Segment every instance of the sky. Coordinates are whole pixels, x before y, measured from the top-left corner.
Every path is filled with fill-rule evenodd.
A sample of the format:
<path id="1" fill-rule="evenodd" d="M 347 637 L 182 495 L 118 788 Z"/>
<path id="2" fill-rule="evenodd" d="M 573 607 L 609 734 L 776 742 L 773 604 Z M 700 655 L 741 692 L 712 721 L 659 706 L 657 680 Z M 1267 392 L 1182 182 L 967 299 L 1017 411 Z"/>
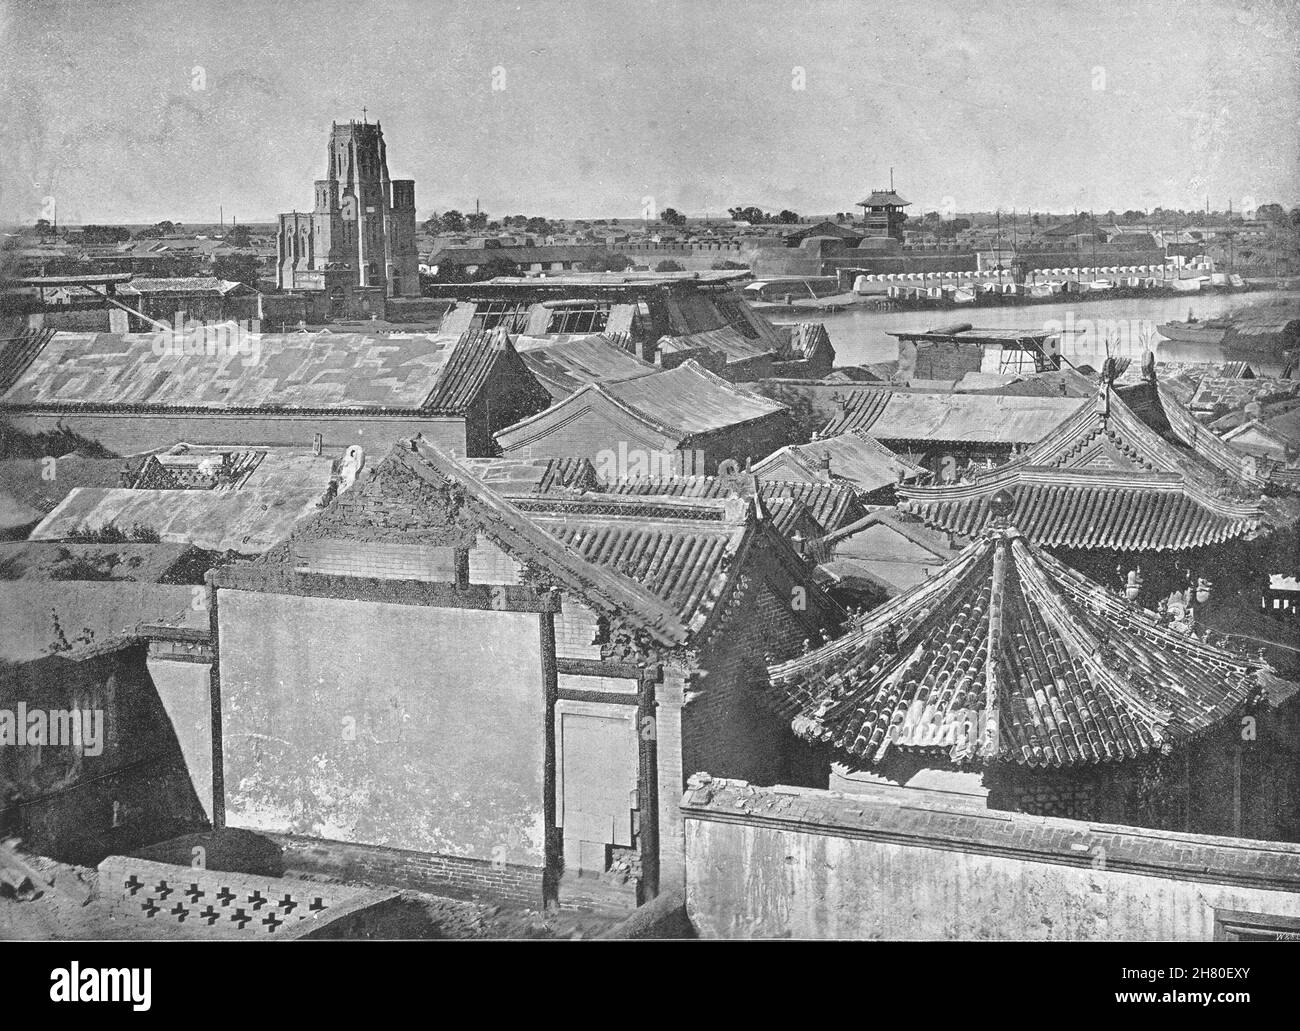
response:
<path id="1" fill-rule="evenodd" d="M 323 175 L 330 122 L 366 117 L 383 125 L 392 177 L 415 179 L 419 217 L 451 207 L 505 214 L 634 218 L 671 206 L 692 215 L 721 214 L 736 204 L 817 214 L 842 211 L 888 181 L 919 211 L 1193 209 L 1300 203 L 1300 7 L 1291 0 L 1121 0 L 1117 2 L 793 0 L 472 0 L 0 0 L 0 222 L 28 222 L 56 208 L 60 223 L 216 222 L 219 212 L 251 223 L 312 204 L 312 182 Z"/>

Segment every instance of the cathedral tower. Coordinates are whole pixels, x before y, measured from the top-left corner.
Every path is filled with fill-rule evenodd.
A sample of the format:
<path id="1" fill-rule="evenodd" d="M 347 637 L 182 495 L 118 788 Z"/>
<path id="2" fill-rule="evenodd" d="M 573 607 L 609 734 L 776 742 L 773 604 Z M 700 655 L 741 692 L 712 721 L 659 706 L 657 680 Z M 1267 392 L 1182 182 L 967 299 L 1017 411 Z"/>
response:
<path id="1" fill-rule="evenodd" d="M 277 280 L 281 289 L 327 292 L 330 314 L 356 313 L 359 308 L 371 309 L 367 298 L 374 296 L 381 311 L 383 297 L 414 297 L 420 294 L 415 229 L 414 181 L 390 179 L 382 127 L 364 121 L 333 124 L 327 148 L 325 177 L 315 182 L 315 203 L 312 212 L 280 214 L 277 244 Z"/>

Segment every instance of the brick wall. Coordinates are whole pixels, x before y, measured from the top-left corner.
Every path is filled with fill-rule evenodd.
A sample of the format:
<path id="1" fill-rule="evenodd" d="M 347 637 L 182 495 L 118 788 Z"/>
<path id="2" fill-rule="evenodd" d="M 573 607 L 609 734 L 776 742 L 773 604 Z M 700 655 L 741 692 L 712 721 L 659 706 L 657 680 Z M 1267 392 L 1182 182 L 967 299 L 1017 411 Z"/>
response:
<path id="1" fill-rule="evenodd" d="M 916 343 L 916 361 L 914 377 L 919 379 L 960 380 L 967 372 L 980 372 L 983 349 L 955 343 L 925 341 Z"/>
<path id="2" fill-rule="evenodd" d="M 792 734 L 787 721 L 776 718 L 763 703 L 760 692 L 766 681 L 766 654 L 782 659 L 798 653 L 811 630 L 793 611 L 790 590 L 778 595 L 781 585 L 760 581 L 744 585 L 724 624 L 699 658 L 700 671 L 690 684 L 689 698 L 682 715 L 683 777 L 700 770 L 727 771 L 726 775 L 762 783 L 788 779 L 803 781 L 814 774 L 807 767 L 811 751 Z M 825 784 L 825 776 L 818 776 L 818 783 Z"/>
<path id="3" fill-rule="evenodd" d="M 293 552 L 301 567 L 308 572 L 387 579 L 407 579 L 457 582 L 456 549 L 442 546 L 410 544 L 385 544 L 374 542 L 329 541 L 311 541 L 297 544 Z"/>
<path id="4" fill-rule="evenodd" d="M 477 899 L 508 901 L 531 907 L 540 907 L 543 902 L 543 869 L 502 862 L 484 861 L 461 857 L 282 834 L 269 834 L 269 838 L 282 848 L 285 869 L 322 874 L 348 880 Z"/>
<path id="5" fill-rule="evenodd" d="M 327 415 L 251 415 L 243 413 L 157 414 L 124 410 L 116 412 L 84 412 L 72 409 L 40 414 L 6 413 L 6 419 L 14 428 L 29 433 L 52 432 L 62 425 L 125 456 L 183 440 L 195 444 L 281 445 L 311 448 L 314 434 L 322 433 L 324 447 L 333 450 L 357 444 L 381 454 L 394 442 L 422 434 L 435 445 L 465 455 L 465 420 L 458 417 L 423 417 L 418 415 L 389 417 L 350 417 L 343 413 Z"/>
<path id="6" fill-rule="evenodd" d="M 683 821 L 678 805 L 685 782 L 683 772 L 683 705 L 686 689 L 686 671 L 676 662 L 665 664 L 662 682 L 656 687 L 656 750 L 658 767 L 659 813 L 660 889 L 665 890 L 685 886 L 686 864 Z"/>

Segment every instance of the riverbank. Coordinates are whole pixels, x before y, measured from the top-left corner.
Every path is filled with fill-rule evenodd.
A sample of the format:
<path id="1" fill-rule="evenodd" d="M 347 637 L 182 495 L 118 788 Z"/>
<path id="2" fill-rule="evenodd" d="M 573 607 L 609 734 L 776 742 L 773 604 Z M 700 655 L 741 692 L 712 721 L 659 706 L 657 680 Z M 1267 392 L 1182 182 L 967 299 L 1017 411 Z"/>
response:
<path id="1" fill-rule="evenodd" d="M 1063 291 L 1039 297 L 1029 294 L 977 293 L 972 300 L 956 301 L 948 297 L 890 297 L 883 292 L 861 293 L 850 291 L 813 298 L 793 298 L 787 302 L 751 302 L 753 308 L 768 316 L 822 314 L 854 310 L 885 312 L 916 311 L 958 311 L 1031 307 L 1064 303 L 1090 303 L 1134 299 L 1186 299 L 1206 296 L 1251 294 L 1261 290 L 1300 290 L 1300 276 L 1288 279 L 1243 280 L 1243 286 L 1203 285 L 1194 290 L 1165 286 L 1147 287 L 1113 286 L 1107 289 Z"/>
<path id="2" fill-rule="evenodd" d="M 1059 295 L 1050 303 L 1036 306 L 1004 305 L 982 307 L 975 313 L 969 304 L 960 310 L 975 316 L 965 319 L 984 329 L 1000 329 L 1056 331 L 1069 320 L 1076 324 L 1085 318 L 1100 323 L 1122 320 L 1131 339 L 1142 339 L 1148 329 L 1158 340 L 1157 361 L 1216 362 L 1229 360 L 1213 347 L 1169 341 L 1156 335 L 1158 325 L 1187 319 L 1189 313 L 1200 319 L 1211 319 L 1246 303 L 1283 299 L 1300 302 L 1300 290 L 1260 290 L 1245 293 L 1205 294 L 1131 298 L 1108 296 L 1081 304 L 1079 295 Z M 898 344 L 892 333 L 926 331 L 944 323 L 946 317 L 933 311 L 879 311 L 858 306 L 838 311 L 767 313 L 776 323 L 796 323 L 815 319 L 825 325 L 837 353 L 836 365 L 847 366 L 897 360 Z M 1074 362 L 1093 364 L 1106 355 L 1088 347 L 1089 339 L 1077 334 L 1069 341 L 1063 341 L 1063 354 Z M 1252 363 L 1262 375 L 1274 370 L 1269 363 Z"/>

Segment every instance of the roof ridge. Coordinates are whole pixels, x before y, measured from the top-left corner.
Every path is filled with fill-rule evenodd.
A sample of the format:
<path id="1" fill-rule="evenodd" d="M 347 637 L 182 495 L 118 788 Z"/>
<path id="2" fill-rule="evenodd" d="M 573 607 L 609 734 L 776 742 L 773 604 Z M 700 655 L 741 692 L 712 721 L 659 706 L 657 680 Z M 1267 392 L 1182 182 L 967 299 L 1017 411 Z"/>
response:
<path id="1" fill-rule="evenodd" d="M 614 615 L 637 613 L 644 628 L 663 643 L 673 645 L 684 644 L 688 633 L 676 612 L 637 583 L 594 564 L 532 522 L 523 512 L 467 469 L 422 438 L 414 438 L 415 451 L 396 446 L 390 453 L 400 455 L 404 464 L 425 479 L 421 465 L 430 467 L 444 479 L 463 488 L 473 501 L 487 509 L 494 517 L 520 537 L 525 545 L 557 565 L 560 571 L 570 573 L 578 591 L 589 599 L 593 596 Z M 411 464 L 412 455 L 422 464 Z"/>

